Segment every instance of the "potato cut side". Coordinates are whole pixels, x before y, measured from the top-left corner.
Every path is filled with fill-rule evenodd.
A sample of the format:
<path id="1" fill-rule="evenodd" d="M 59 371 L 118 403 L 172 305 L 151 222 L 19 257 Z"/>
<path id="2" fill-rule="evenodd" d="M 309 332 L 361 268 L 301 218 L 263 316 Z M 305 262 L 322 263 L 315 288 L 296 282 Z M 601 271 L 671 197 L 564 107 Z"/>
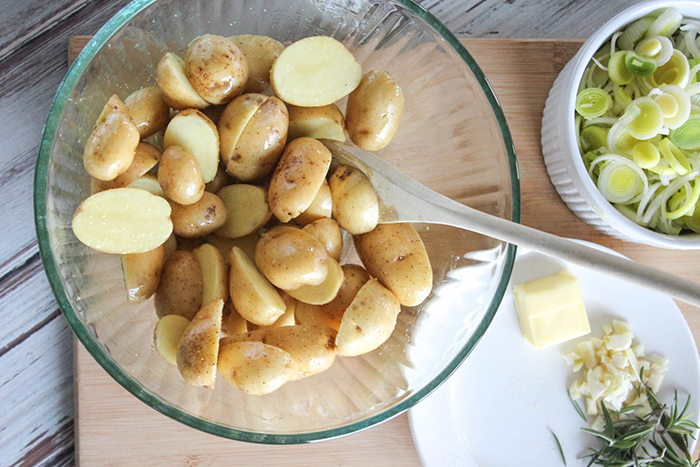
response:
<path id="1" fill-rule="evenodd" d="M 289 122 L 288 141 L 305 136 L 320 139 L 328 139 L 342 142 L 346 142 L 345 127 L 345 123 L 343 115 L 339 108 L 334 103 L 327 106 L 317 107 L 304 107 L 288 106 L 289 118 Z"/>
<path id="2" fill-rule="evenodd" d="M 204 183 L 212 181 L 216 175 L 219 163 L 219 137 L 217 128 L 212 121 L 201 112 L 194 109 L 188 109 L 179 113 L 171 120 L 166 129 L 163 142 L 164 149 L 174 145 L 180 146 L 188 152 L 195 156 L 199 164 Z"/>
<path id="3" fill-rule="evenodd" d="M 179 340 L 176 360 L 179 371 L 187 383 L 196 386 L 204 386 L 212 388 L 215 382 L 217 362 L 219 351 L 219 344 L 221 332 L 222 314 L 224 301 L 219 299 L 210 302 L 204 305 L 187 327 Z"/>
<path id="4" fill-rule="evenodd" d="M 344 280 L 344 274 L 342 268 L 335 259 L 328 257 L 328 273 L 325 280 L 321 284 L 313 286 L 305 285 L 293 290 L 286 290 L 287 293 L 299 301 L 314 305 L 322 305 L 331 302 L 336 296 Z"/>
<path id="5" fill-rule="evenodd" d="M 203 284 L 203 294 L 202 303 L 206 304 L 213 300 L 220 299 L 226 301 L 229 297 L 228 274 L 228 268 L 220 251 L 215 247 L 209 244 L 204 244 L 192 251 L 197 258 L 202 272 Z"/>
<path id="6" fill-rule="evenodd" d="M 312 202 L 306 210 L 297 216 L 294 220 L 299 225 L 304 226 L 322 218 L 330 218 L 332 214 L 332 198 L 330 188 L 325 178 L 322 184 Z"/>
<path id="7" fill-rule="evenodd" d="M 245 252 L 248 256 L 253 257 L 255 256 L 255 249 L 260 238 L 260 235 L 256 232 L 242 237 L 231 239 L 214 234 L 207 235 L 205 238 L 208 243 L 219 249 L 223 256 L 227 265 L 229 264 L 229 257 L 232 249 L 235 245 Z"/>
<path id="8" fill-rule="evenodd" d="M 359 291 L 348 308 L 343 315 L 336 339 L 336 354 L 344 356 L 355 356 L 370 352 L 376 349 L 388 339 L 395 328 L 397 317 L 400 311 L 400 305 L 398 299 L 375 279 L 371 278 Z"/>
<path id="9" fill-rule="evenodd" d="M 140 142 L 136 148 L 134 157 L 132 163 L 126 171 L 111 181 L 98 181 L 97 189 L 93 189 L 93 193 L 115 188 L 127 187 L 136 180 L 148 173 L 159 161 L 161 153 L 157 148 L 150 144 L 145 142 Z"/>
<path id="10" fill-rule="evenodd" d="M 128 184 L 127 188 L 131 188 L 144 190 L 154 195 L 163 198 L 167 198 L 161 187 L 156 175 L 152 173 L 148 173 Z"/>
<path id="11" fill-rule="evenodd" d="M 77 209 L 72 221 L 73 232 L 82 243 L 100 252 L 119 254 L 141 253 L 153 250 L 165 242 L 172 232 L 173 226 L 170 219 L 171 209 L 167 201 L 146 191 L 132 188 L 119 188 L 94 194 L 85 200 Z"/>
<path id="12" fill-rule="evenodd" d="M 166 53 L 158 64 L 156 72 L 156 83 L 163 93 L 163 98 L 167 105 L 177 110 L 182 110 L 190 108 L 203 109 L 210 105 L 209 103 L 200 96 L 191 84 L 188 79 L 185 72 L 185 64 L 183 59 L 173 53 Z"/>
<path id="13" fill-rule="evenodd" d="M 224 306 L 222 321 L 222 336 L 226 336 L 235 335 L 248 332 L 248 323 L 237 311 L 229 299 Z"/>
<path id="14" fill-rule="evenodd" d="M 189 324 L 190 320 L 184 317 L 177 315 L 168 315 L 161 318 L 156 325 L 154 332 L 154 346 L 158 354 L 169 363 L 177 365 L 177 356 L 178 344 L 181 338 Z"/>
<path id="15" fill-rule="evenodd" d="M 248 321 L 258 325 L 267 326 L 272 324 L 285 313 L 287 306 L 275 288 L 257 268 L 253 260 L 238 247 L 233 247 L 229 257 L 230 267 L 229 285 L 231 299 L 236 310 Z"/>
<path id="16" fill-rule="evenodd" d="M 268 326 L 261 326 L 251 323 L 248 324 L 247 329 L 251 331 L 261 329 L 270 329 L 288 326 L 292 326 L 296 325 L 295 312 L 298 301 L 285 292 L 279 292 L 286 305 L 286 309 L 283 315 L 282 315 L 272 324 Z"/>
<path id="17" fill-rule="evenodd" d="M 218 362 L 218 369 L 223 378 L 244 392 L 255 395 L 263 395 L 275 391 L 288 381 L 297 375 L 298 371 L 297 365 L 289 353 L 276 347 L 256 342 L 236 342 L 221 345 Z"/>
<path id="18" fill-rule="evenodd" d="M 224 187 L 217 194 L 228 210 L 228 217 L 222 226 L 214 233 L 220 237 L 239 238 L 252 234 L 261 228 L 268 222 L 272 215 L 267 199 L 267 191 L 263 188 L 258 186 L 245 184 L 237 184 Z"/>
<path id="19" fill-rule="evenodd" d="M 276 59 L 284 49 L 284 45 L 270 37 L 257 35 L 236 35 L 228 38 L 237 45 L 246 58 L 249 68 L 248 80 L 244 91 L 245 93 L 262 92 L 269 88 L 270 72 L 272 65 Z"/>
<path id="20" fill-rule="evenodd" d="M 330 37 L 316 36 L 300 40 L 287 47 L 274 62 L 271 71 L 271 83 L 275 92 L 281 99 L 290 104 L 305 107 L 317 107 L 332 104 L 353 91 L 359 84 L 362 78 L 362 69 L 351 52 L 340 42 Z"/>
<path id="21" fill-rule="evenodd" d="M 122 267 L 128 301 L 140 301 L 150 298 L 155 292 L 158 286 L 165 261 L 165 247 L 162 245 L 148 252 L 122 255 Z"/>

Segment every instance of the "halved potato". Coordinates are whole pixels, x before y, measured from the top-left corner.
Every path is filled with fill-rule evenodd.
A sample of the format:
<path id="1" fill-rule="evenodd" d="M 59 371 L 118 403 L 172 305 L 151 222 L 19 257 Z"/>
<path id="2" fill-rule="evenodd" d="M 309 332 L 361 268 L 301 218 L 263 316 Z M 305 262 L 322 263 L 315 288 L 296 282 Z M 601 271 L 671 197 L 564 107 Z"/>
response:
<path id="1" fill-rule="evenodd" d="M 343 242 L 342 233 L 338 224 L 335 220 L 328 218 L 321 218 L 302 228 L 302 230 L 312 235 L 319 240 L 326 250 L 329 255 L 337 261 L 340 261 L 343 250 Z"/>
<path id="2" fill-rule="evenodd" d="M 129 95 L 124 101 L 125 106 L 127 107 L 129 116 L 131 117 L 139 131 L 141 138 L 146 138 L 164 129 L 169 121 L 170 115 L 170 109 L 165 102 L 162 91 L 157 87 L 145 87 Z"/>
<path id="3" fill-rule="evenodd" d="M 275 60 L 284 49 L 284 45 L 270 37 L 257 35 L 236 35 L 228 38 L 237 45 L 246 58 L 249 68 L 248 80 L 244 91 L 245 93 L 262 92 L 268 90 L 269 86 L 270 69 Z"/>
<path id="4" fill-rule="evenodd" d="M 187 383 L 196 386 L 202 386 L 213 388 L 215 381 L 221 331 L 223 300 L 219 299 L 205 304 L 189 324 L 179 340 L 176 358 L 178 369 Z"/>
<path id="5" fill-rule="evenodd" d="M 288 141 L 304 136 L 320 139 L 329 139 L 344 142 L 346 141 L 345 130 L 345 123 L 343 115 L 339 108 L 334 103 L 329 105 L 320 107 L 306 107 L 288 106 L 289 118 L 289 128 Z"/>
<path id="6" fill-rule="evenodd" d="M 144 190 L 154 195 L 162 198 L 166 198 L 166 196 L 159 182 L 158 183 L 157 175 L 152 173 L 147 173 L 130 183 L 127 187 L 131 188 Z"/>
<path id="7" fill-rule="evenodd" d="M 377 194 L 369 179 L 358 169 L 345 165 L 339 165 L 330 177 L 329 182 L 332 198 L 333 217 L 342 228 L 353 235 L 359 235 L 370 231 L 376 227 L 379 220 L 379 202 Z"/>
<path id="8" fill-rule="evenodd" d="M 258 342 L 228 342 L 225 337 L 221 343 L 218 360 L 218 369 L 223 378 L 244 392 L 255 395 L 261 395 L 273 392 L 295 376 L 298 372 L 297 365 L 289 353 L 278 348 Z"/>
<path id="9" fill-rule="evenodd" d="M 268 96 L 261 94 L 248 93 L 237 97 L 227 104 L 218 121 L 218 129 L 220 137 L 220 150 L 222 162 L 226 165 L 234 154 L 236 146 L 248 123 L 263 103 L 267 101 Z"/>
<path id="10" fill-rule="evenodd" d="M 344 273 L 337 261 L 331 257 L 328 260 L 328 273 L 325 280 L 321 284 L 313 286 L 308 285 L 304 285 L 296 289 L 285 291 L 290 295 L 300 302 L 316 305 L 322 305 L 330 302 L 336 297 L 341 286 L 344 280 Z"/>
<path id="11" fill-rule="evenodd" d="M 202 306 L 203 290 L 203 275 L 197 258 L 192 252 L 179 250 L 172 254 L 166 263 L 163 269 L 160 282 L 155 294 L 155 309 L 158 317 L 173 314 L 181 315 L 188 319 L 192 320 Z"/>
<path id="12" fill-rule="evenodd" d="M 179 146 L 195 156 L 202 172 L 204 183 L 208 183 L 214 179 L 219 165 L 219 137 L 216 125 L 200 111 L 193 109 L 187 109 L 177 114 L 169 123 L 165 131 L 163 143 L 164 150 L 173 145 Z"/>
<path id="13" fill-rule="evenodd" d="M 164 244 L 148 252 L 122 255 L 121 260 L 124 279 L 127 292 L 127 297 L 129 301 L 140 301 L 150 298 L 155 292 L 158 286 L 165 261 L 165 249 Z"/>
<path id="14" fill-rule="evenodd" d="M 176 110 L 182 110 L 192 108 L 199 109 L 203 109 L 211 105 L 200 96 L 191 84 L 188 79 L 185 72 L 185 61 L 174 53 L 166 53 L 157 65 L 156 74 L 156 81 L 158 86 L 163 93 L 163 98 L 166 104 Z"/>
<path id="15" fill-rule="evenodd" d="M 230 270 L 229 283 L 231 300 L 235 308 L 247 321 L 264 326 L 269 326 L 285 313 L 286 305 L 275 288 L 256 267 L 252 259 L 237 247 L 233 247 L 230 254 Z"/>
<path id="16" fill-rule="evenodd" d="M 140 142 L 136 147 L 133 161 L 127 170 L 113 180 L 107 181 L 101 181 L 93 179 L 97 184 L 93 189 L 93 193 L 109 189 L 126 187 L 133 183 L 133 182 L 149 172 L 159 161 L 161 156 L 161 152 L 157 148 L 150 144 L 145 142 Z"/>
<path id="17" fill-rule="evenodd" d="M 205 191 L 215 194 L 222 188 L 227 185 L 231 184 L 233 181 L 231 178 L 223 168 L 219 167 L 215 176 L 214 179 L 205 185 Z"/>
<path id="18" fill-rule="evenodd" d="M 178 235 L 183 237 L 192 238 L 201 237 L 214 231 L 224 224 L 228 215 L 228 210 L 220 198 L 213 194 L 208 192 L 204 192 L 202 198 L 198 201 L 192 204 L 184 206 L 176 203 L 172 203 L 172 214 L 171 216 L 174 227 L 174 232 Z"/>
<path id="19" fill-rule="evenodd" d="M 166 315 L 159 319 L 154 331 L 154 347 L 158 354 L 169 363 L 177 365 L 177 351 L 179 342 L 191 320 L 179 315 Z"/>
<path id="20" fill-rule="evenodd" d="M 395 327 L 398 314 L 401 310 L 399 302 L 395 295 L 372 277 L 368 282 L 364 284 L 342 316 L 341 324 L 336 337 L 336 354 L 344 356 L 356 356 L 375 350 L 389 338 Z"/>
<path id="21" fill-rule="evenodd" d="M 72 220 L 72 229 L 77 238 L 86 245 L 96 250 L 108 253 L 124 254 L 148 252 L 154 249 L 165 242 L 172 232 L 173 226 L 170 218 L 171 208 L 167 201 L 144 190 L 132 188 L 118 188 L 97 193 L 84 200 L 77 209 Z"/>
<path id="22" fill-rule="evenodd" d="M 230 238 L 237 238 L 246 236 L 255 232 L 261 228 L 268 222 L 272 215 L 267 200 L 267 191 L 263 188 L 258 186 L 245 184 L 237 184 L 224 187 L 218 192 L 218 196 L 227 208 L 228 216 L 223 225 L 215 232 L 218 236 Z"/>
<path id="23" fill-rule="evenodd" d="M 271 83 L 275 92 L 282 100 L 293 105 L 305 107 L 315 107 L 328 105 L 334 103 L 354 90 L 362 80 L 362 69 L 351 52 L 340 42 L 328 36 L 316 36 L 302 39 L 288 46 L 275 61 L 270 72 Z"/>
<path id="24" fill-rule="evenodd" d="M 294 220 L 299 225 L 304 226 L 322 218 L 330 218 L 332 214 L 332 200 L 330 188 L 326 180 L 324 179 L 322 184 L 312 202 L 306 210 L 297 216 Z"/>
<path id="25" fill-rule="evenodd" d="M 229 297 L 228 268 L 219 250 L 215 247 L 209 244 L 203 244 L 193 251 L 199 263 L 202 272 L 203 284 L 203 290 L 202 303 L 206 304 L 211 301 L 219 299 L 227 301 Z"/>
<path id="26" fill-rule="evenodd" d="M 158 169 L 158 181 L 167 197 L 174 202 L 184 206 L 193 204 L 199 201 L 203 197 L 205 185 L 201 169 L 195 156 L 180 146 L 173 145 L 169 147 L 163 152 Z"/>
<path id="27" fill-rule="evenodd" d="M 235 309 L 231 301 L 229 299 L 224 306 L 222 321 L 222 335 L 226 336 L 244 333 L 248 332 L 248 326 L 249 324 Z"/>
<path id="28" fill-rule="evenodd" d="M 230 252 L 235 245 L 245 252 L 251 258 L 255 256 L 255 249 L 259 240 L 260 236 L 257 232 L 252 232 L 254 233 L 234 239 L 219 236 L 215 234 L 210 234 L 205 237 L 206 241 L 219 249 L 227 264 L 229 264 L 229 260 Z"/>
<path id="29" fill-rule="evenodd" d="M 164 249 L 164 262 L 166 262 L 174 252 L 178 250 L 177 240 L 174 234 L 171 234 L 163 245 Z"/>
<path id="30" fill-rule="evenodd" d="M 253 323 L 249 323 L 246 330 L 241 332 L 253 331 L 260 329 L 269 329 L 287 326 L 292 326 L 296 325 L 295 312 L 298 301 L 288 294 L 282 291 L 279 293 L 286 305 L 285 313 L 281 316 L 272 324 L 268 326 L 259 326 Z"/>
<path id="31" fill-rule="evenodd" d="M 189 45 L 185 54 L 185 72 L 189 81 L 200 96 L 212 104 L 223 104 L 228 102 L 243 91 L 248 78 L 248 64 L 244 55 L 233 42 L 224 37 L 210 34 L 205 34 L 193 40 Z"/>

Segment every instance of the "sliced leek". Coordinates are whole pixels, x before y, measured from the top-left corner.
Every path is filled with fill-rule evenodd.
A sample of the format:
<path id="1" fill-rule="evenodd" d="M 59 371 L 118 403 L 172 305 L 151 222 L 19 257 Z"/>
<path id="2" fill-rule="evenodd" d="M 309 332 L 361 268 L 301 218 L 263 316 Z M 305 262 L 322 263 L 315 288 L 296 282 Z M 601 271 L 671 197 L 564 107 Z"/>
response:
<path id="1" fill-rule="evenodd" d="M 654 144 L 647 142 L 640 142 L 633 147 L 633 160 L 641 169 L 648 169 L 655 166 L 659 163 L 661 157 L 659 151 Z"/>
<path id="2" fill-rule="evenodd" d="M 634 118 L 630 122 L 627 127 L 627 132 L 632 136 L 640 140 L 650 139 L 660 133 L 663 126 L 664 117 L 661 107 L 652 99 L 648 97 L 641 97 L 633 101 L 630 106 L 639 108 L 639 114 Z"/>
<path id="3" fill-rule="evenodd" d="M 597 185 L 604 197 L 611 203 L 627 203 L 642 193 L 643 185 L 642 179 L 636 171 L 627 165 L 610 162 L 603 166 L 600 172 Z"/>
<path id="4" fill-rule="evenodd" d="M 598 88 L 587 88 L 577 94 L 575 109 L 583 117 L 587 119 L 597 118 L 605 114 L 612 104 L 612 100 L 609 94 Z"/>
<path id="5" fill-rule="evenodd" d="M 694 212 L 695 208 L 700 197 L 700 177 L 695 177 L 693 188 L 691 192 L 684 186 L 685 198 L 684 203 L 673 210 L 666 213 L 666 219 L 675 220 L 688 214 Z"/>
<path id="6" fill-rule="evenodd" d="M 598 126 L 593 125 L 584 128 L 581 132 L 581 141 L 585 151 L 592 151 L 607 145 L 607 137 L 609 130 Z"/>
<path id="7" fill-rule="evenodd" d="M 693 112 L 682 125 L 670 132 L 669 138 L 675 145 L 682 149 L 691 150 L 700 148 L 700 113 Z"/>
<path id="8" fill-rule="evenodd" d="M 625 65 L 632 74 L 643 77 L 652 75 L 658 68 L 657 64 L 653 59 L 644 57 L 632 51 L 627 51 L 625 55 Z"/>
<path id="9" fill-rule="evenodd" d="M 611 56 L 608 63 L 608 73 L 611 80 L 614 83 L 618 85 L 627 85 L 633 80 L 635 76 L 626 65 L 625 60 L 628 52 L 623 50 L 613 53 Z"/>
<path id="10" fill-rule="evenodd" d="M 640 41 L 635 48 L 635 53 L 645 58 L 653 60 L 657 66 L 663 65 L 671 59 L 674 49 L 673 44 L 669 38 L 662 36 L 652 36 Z"/>
<path id="11" fill-rule="evenodd" d="M 683 19 L 682 15 L 672 8 L 667 8 L 656 18 L 647 31 L 647 36 L 657 36 L 657 35 L 670 37 L 679 27 Z"/>
<path id="12" fill-rule="evenodd" d="M 684 88 L 688 85 L 690 74 L 690 69 L 687 57 L 683 53 L 678 50 L 674 50 L 670 59 L 663 65 L 657 68 L 650 77 L 650 82 L 654 87 L 658 87 L 662 85 L 677 85 Z"/>
<path id="13" fill-rule="evenodd" d="M 690 171 L 691 167 L 683 151 L 675 145 L 667 138 L 663 138 L 659 145 L 660 151 L 664 159 L 674 171 L 680 175 L 685 175 Z"/>
<path id="14" fill-rule="evenodd" d="M 651 26 L 654 22 L 654 19 L 650 17 L 643 17 L 629 25 L 624 31 L 617 41 L 617 46 L 623 50 L 632 50 L 637 42 L 644 37 Z"/>
<path id="15" fill-rule="evenodd" d="M 655 99 L 662 109 L 664 116 L 664 126 L 672 130 L 676 129 L 685 124 L 690 116 L 691 110 L 691 102 L 689 93 L 680 86 L 672 85 L 665 85 L 659 89 L 664 93 Z M 671 103 L 670 98 L 674 99 L 676 103 Z M 670 111 L 675 109 L 675 114 Z M 658 101 L 662 98 L 662 102 Z"/>

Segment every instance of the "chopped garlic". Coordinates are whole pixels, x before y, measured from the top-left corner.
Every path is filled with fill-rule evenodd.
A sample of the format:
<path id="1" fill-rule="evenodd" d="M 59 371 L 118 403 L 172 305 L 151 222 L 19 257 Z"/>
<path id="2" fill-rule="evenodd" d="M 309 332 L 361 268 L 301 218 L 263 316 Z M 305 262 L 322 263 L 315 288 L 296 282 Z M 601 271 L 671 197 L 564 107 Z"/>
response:
<path id="1" fill-rule="evenodd" d="M 630 332 L 626 332 L 621 334 L 612 334 L 604 338 L 605 346 L 607 350 L 616 351 L 623 351 L 629 349 L 631 346 L 633 338 L 633 334 Z"/>
<path id="2" fill-rule="evenodd" d="M 644 357 L 645 355 L 645 350 L 644 346 L 640 344 L 636 344 L 636 345 L 632 347 L 632 349 L 636 357 Z"/>

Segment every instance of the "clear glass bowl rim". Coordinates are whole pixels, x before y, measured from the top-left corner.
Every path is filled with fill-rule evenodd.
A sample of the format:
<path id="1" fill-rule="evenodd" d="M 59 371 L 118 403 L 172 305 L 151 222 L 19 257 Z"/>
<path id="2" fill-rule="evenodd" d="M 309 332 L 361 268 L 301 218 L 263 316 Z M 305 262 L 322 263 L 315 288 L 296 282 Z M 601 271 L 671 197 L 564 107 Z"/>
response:
<path id="1" fill-rule="evenodd" d="M 516 255 L 516 247 L 511 244 L 507 245 L 503 272 L 493 298 L 483 318 L 470 339 L 450 363 L 426 386 L 398 404 L 369 418 L 342 427 L 299 434 L 278 434 L 254 432 L 231 428 L 207 421 L 180 410 L 143 387 L 134 379 L 108 354 L 85 326 L 78 314 L 72 306 L 61 281 L 59 269 L 52 252 L 47 222 L 48 168 L 55 135 L 68 99 L 83 73 L 96 55 L 112 36 L 134 16 L 158 0 L 134 0 L 115 15 L 96 33 L 77 58 L 62 81 L 56 94 L 45 123 L 35 170 L 34 189 L 34 211 L 39 250 L 50 285 L 62 312 L 73 331 L 91 355 L 115 381 L 140 400 L 161 413 L 190 427 L 225 438 L 248 442 L 267 444 L 298 444 L 334 438 L 359 431 L 390 419 L 411 408 L 443 383 L 462 363 L 480 340 L 493 319 L 507 288 Z M 513 142 L 504 114 L 496 96 L 477 63 L 457 39 L 436 17 L 412 0 L 393 0 L 423 19 L 455 50 L 471 71 L 484 93 L 494 113 L 503 139 L 509 166 L 512 197 L 511 208 L 511 221 L 520 222 L 520 194 L 519 175 Z"/>

